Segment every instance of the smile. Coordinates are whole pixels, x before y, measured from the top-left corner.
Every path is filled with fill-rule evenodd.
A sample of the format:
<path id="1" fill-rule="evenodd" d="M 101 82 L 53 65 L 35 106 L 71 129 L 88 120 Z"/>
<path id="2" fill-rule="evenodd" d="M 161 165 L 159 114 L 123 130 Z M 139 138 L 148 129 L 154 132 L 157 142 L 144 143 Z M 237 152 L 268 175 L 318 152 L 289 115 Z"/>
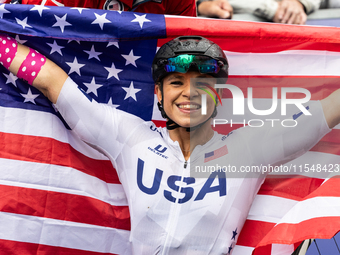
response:
<path id="1" fill-rule="evenodd" d="M 193 110 L 200 109 L 201 107 L 200 105 L 194 104 L 182 104 L 177 106 L 181 109 L 189 110 Z"/>
<path id="2" fill-rule="evenodd" d="M 193 113 L 197 111 L 201 108 L 201 105 L 197 103 L 191 102 L 187 101 L 189 102 L 184 102 L 177 104 L 176 104 L 179 110 L 184 113 Z"/>

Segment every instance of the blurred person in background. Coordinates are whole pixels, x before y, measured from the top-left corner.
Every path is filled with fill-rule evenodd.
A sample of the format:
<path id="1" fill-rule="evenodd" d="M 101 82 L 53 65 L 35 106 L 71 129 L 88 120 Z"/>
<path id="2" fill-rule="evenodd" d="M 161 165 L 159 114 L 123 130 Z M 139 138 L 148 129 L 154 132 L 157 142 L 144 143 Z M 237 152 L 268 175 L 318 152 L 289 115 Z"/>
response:
<path id="1" fill-rule="evenodd" d="M 307 15 L 320 8 L 322 0 L 284 0 L 280 1 L 274 0 L 215 0 L 211 1 L 207 0 L 197 0 L 196 3 L 199 16 L 200 15 L 208 17 L 227 18 L 232 18 L 232 13 L 249 13 L 254 15 L 276 23 L 293 24 L 297 24 L 301 25 L 306 23 Z"/>
<path id="2" fill-rule="evenodd" d="M 321 8 L 340 8 L 340 0 L 322 0 Z"/>

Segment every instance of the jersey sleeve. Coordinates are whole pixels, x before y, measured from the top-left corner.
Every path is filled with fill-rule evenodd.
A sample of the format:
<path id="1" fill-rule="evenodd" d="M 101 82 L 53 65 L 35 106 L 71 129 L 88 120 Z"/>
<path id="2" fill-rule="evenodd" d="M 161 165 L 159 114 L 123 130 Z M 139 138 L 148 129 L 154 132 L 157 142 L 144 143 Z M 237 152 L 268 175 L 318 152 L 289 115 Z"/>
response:
<path id="1" fill-rule="evenodd" d="M 309 150 L 326 134 L 331 131 L 324 116 L 322 107 L 320 101 L 310 103 L 308 110 L 312 115 L 297 114 L 294 122 L 292 118 L 289 124 L 287 123 L 283 125 L 281 121 L 272 122 L 274 121 L 266 122 L 263 127 L 245 127 L 242 133 L 242 136 L 248 150 L 253 159 L 254 164 L 263 164 L 278 165 L 283 164 L 300 156 Z"/>
<path id="2" fill-rule="evenodd" d="M 114 107 L 104 104 L 98 103 L 87 96 L 85 92 L 82 92 L 72 80 L 68 78 L 63 86 L 55 106 L 71 129 L 84 141 L 110 158 L 114 163 L 121 149 L 134 130 L 145 123 L 143 120 L 135 116 L 116 109 Z"/>
<path id="3" fill-rule="evenodd" d="M 319 9 L 322 1 L 320 0 L 299 0 L 303 5 L 305 9 L 307 15 L 308 14 L 309 14 Z"/>
<path id="4" fill-rule="evenodd" d="M 233 8 L 235 14 L 236 13 L 249 13 L 264 18 L 268 20 L 272 20 L 274 17 L 278 7 L 278 2 L 274 0 L 254 0 L 250 1 L 246 0 L 229 0 L 229 2 Z"/>

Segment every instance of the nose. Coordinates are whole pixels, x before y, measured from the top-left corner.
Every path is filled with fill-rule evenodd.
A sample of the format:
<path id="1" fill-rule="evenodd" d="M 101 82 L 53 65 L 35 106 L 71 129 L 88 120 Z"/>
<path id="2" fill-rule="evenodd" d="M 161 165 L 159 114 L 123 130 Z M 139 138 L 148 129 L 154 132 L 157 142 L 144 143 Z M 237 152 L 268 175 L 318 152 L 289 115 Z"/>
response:
<path id="1" fill-rule="evenodd" d="M 184 83 L 183 88 L 182 95 L 188 98 L 189 99 L 191 99 L 198 96 L 199 94 L 196 87 L 193 84 L 190 80 L 190 78 L 189 78 L 185 80 L 185 85 Z"/>

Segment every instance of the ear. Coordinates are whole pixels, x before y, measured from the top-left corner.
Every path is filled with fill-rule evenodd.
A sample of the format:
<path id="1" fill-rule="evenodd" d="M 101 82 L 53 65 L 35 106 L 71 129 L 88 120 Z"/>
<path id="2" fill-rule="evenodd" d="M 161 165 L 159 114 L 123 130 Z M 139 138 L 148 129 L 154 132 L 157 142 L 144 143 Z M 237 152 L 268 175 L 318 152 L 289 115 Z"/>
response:
<path id="1" fill-rule="evenodd" d="M 157 96 L 158 101 L 160 104 L 162 100 L 161 85 L 160 83 L 156 83 L 155 86 L 155 92 Z"/>

